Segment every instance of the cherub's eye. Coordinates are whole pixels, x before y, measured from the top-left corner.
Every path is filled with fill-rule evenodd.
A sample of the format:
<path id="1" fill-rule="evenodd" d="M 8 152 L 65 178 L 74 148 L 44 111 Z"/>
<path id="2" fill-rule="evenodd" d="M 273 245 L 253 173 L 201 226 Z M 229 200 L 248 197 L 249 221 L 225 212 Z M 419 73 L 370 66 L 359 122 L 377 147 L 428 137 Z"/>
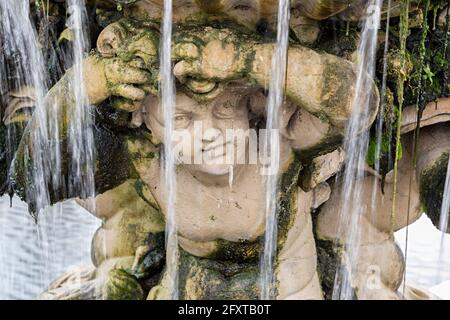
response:
<path id="1" fill-rule="evenodd" d="M 249 6 L 247 5 L 237 5 L 232 8 L 235 10 L 246 11 L 253 9 Z"/>
<path id="2" fill-rule="evenodd" d="M 185 128 L 190 125 L 191 117 L 189 114 L 175 114 L 173 120 L 174 118 L 174 122 L 175 128 L 179 129 L 180 128 Z"/>
<path id="3" fill-rule="evenodd" d="M 228 101 L 221 105 L 219 105 L 215 108 L 214 113 L 217 117 L 226 119 L 231 118 L 233 118 L 235 111 L 235 107 Z"/>

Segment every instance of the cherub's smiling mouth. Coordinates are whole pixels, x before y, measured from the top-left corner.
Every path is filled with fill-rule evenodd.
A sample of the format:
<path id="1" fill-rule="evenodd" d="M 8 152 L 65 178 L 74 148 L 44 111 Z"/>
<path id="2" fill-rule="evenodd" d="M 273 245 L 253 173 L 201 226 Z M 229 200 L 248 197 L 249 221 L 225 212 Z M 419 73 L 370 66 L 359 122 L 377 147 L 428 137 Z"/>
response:
<path id="1" fill-rule="evenodd" d="M 202 153 L 208 155 L 209 158 L 215 158 L 224 156 L 227 152 L 229 147 L 230 144 L 231 146 L 232 141 L 227 141 L 223 143 L 218 145 L 216 144 L 212 145 L 208 145 L 207 147 L 202 149 Z"/>

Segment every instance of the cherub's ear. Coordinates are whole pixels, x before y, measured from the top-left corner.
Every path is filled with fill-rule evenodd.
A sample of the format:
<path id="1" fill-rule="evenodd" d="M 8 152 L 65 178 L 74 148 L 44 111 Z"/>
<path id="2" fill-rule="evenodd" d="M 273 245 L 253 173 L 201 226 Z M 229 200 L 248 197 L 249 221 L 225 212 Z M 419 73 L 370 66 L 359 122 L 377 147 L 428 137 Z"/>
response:
<path id="1" fill-rule="evenodd" d="M 139 108 L 139 109 L 135 111 L 132 113 L 132 117 L 130 125 L 130 127 L 135 128 L 137 128 L 141 126 L 144 122 L 142 111 L 142 108 Z"/>

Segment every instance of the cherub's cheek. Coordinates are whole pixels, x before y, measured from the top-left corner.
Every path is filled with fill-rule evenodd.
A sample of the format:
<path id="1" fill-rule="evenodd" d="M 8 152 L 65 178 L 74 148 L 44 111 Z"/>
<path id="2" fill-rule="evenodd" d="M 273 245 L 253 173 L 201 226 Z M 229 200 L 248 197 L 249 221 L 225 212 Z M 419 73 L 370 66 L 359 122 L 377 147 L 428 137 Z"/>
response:
<path id="1" fill-rule="evenodd" d="M 164 126 L 158 121 L 154 119 L 153 119 L 149 121 L 145 121 L 146 125 L 146 126 L 152 133 L 154 137 L 158 140 L 162 142 L 164 142 Z"/>
<path id="2" fill-rule="evenodd" d="M 230 127 L 234 129 L 244 129 L 244 130 L 249 128 L 249 121 L 247 116 L 246 118 L 243 114 L 242 117 L 237 117 L 231 120 L 230 123 Z"/>

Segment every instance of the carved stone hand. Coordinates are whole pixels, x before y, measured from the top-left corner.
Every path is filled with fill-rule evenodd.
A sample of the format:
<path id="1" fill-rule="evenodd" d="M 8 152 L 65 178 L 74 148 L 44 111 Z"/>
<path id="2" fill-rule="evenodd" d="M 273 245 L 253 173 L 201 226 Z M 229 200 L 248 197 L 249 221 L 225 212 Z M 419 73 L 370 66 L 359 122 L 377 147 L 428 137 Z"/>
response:
<path id="1" fill-rule="evenodd" d="M 217 81 L 233 80 L 245 76 L 248 62 L 251 58 L 253 53 L 252 48 L 253 41 L 248 41 L 243 35 L 239 35 L 229 29 L 216 29 L 209 27 L 205 27 L 194 32 L 185 30 L 174 35 L 173 58 L 175 61 L 174 74 L 181 83 L 186 83 L 187 80 L 191 78 L 202 80 Z"/>
<path id="2" fill-rule="evenodd" d="M 158 78 L 158 56 L 159 32 L 149 27 L 144 28 L 135 24 L 125 19 L 110 25 L 102 31 L 97 42 L 97 49 L 100 56 L 99 60 L 103 66 L 104 73 L 106 81 L 106 96 L 120 97 L 113 100 L 113 106 L 119 109 L 131 112 L 137 109 L 141 100 L 149 93 L 157 94 Z"/>

